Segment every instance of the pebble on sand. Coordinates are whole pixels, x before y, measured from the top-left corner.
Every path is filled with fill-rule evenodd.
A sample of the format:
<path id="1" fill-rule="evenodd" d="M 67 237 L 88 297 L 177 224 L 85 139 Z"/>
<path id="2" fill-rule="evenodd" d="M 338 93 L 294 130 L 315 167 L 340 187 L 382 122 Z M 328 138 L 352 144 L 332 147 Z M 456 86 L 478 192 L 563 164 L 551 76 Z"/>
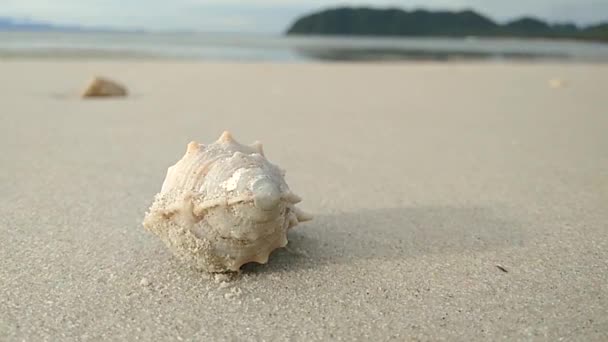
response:
<path id="1" fill-rule="evenodd" d="M 83 98 L 96 97 L 123 97 L 128 95 L 127 88 L 117 82 L 112 80 L 100 77 L 95 77 L 89 84 L 86 88 L 82 95 Z"/>
<path id="2" fill-rule="evenodd" d="M 140 282 L 140 285 L 144 287 L 147 287 L 151 285 L 151 281 L 144 277 L 143 277 Z"/>

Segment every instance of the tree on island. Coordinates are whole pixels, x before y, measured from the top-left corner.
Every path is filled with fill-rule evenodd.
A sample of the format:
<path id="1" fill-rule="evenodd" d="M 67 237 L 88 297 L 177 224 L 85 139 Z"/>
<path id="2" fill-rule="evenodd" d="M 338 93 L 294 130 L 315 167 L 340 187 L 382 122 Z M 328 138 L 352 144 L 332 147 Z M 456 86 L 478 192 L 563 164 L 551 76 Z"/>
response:
<path id="1" fill-rule="evenodd" d="M 406 11 L 395 8 L 382 9 L 341 7 L 322 11 L 299 18 L 288 30 L 287 34 L 346 35 L 402 36 L 433 36 L 456 37 L 472 36 L 503 37 L 567 38 L 600 40 L 608 41 L 608 22 L 585 28 L 580 28 L 572 23 L 558 24 L 550 24 L 537 18 L 525 17 L 504 24 L 500 24 L 485 16 L 471 10 L 454 12 L 446 11 L 432 11 L 422 10 Z"/>

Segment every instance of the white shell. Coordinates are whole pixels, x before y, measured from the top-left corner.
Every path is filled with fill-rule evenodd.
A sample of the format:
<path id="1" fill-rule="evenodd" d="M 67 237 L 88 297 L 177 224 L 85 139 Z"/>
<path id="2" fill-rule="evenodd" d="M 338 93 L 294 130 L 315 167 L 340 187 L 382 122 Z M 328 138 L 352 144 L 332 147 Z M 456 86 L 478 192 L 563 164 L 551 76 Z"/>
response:
<path id="1" fill-rule="evenodd" d="M 284 179 L 284 171 L 266 160 L 260 142 L 247 147 L 236 142 L 228 132 L 224 132 L 218 141 L 206 146 L 191 141 L 184 157 L 169 169 L 161 189 L 144 220 L 144 226 L 159 237 L 179 257 L 193 263 L 197 268 L 210 272 L 238 271 L 242 265 L 251 262 L 266 263 L 271 252 L 287 245 L 287 231 L 300 222 L 310 220 L 311 216 L 294 207 L 301 199 L 291 192 Z"/>

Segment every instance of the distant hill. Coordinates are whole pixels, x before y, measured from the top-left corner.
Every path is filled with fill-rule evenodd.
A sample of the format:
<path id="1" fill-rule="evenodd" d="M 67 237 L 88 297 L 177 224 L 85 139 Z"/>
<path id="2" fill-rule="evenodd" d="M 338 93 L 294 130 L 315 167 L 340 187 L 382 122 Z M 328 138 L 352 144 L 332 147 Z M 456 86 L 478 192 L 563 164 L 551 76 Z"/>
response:
<path id="1" fill-rule="evenodd" d="M 430 11 L 424 10 L 406 11 L 395 8 L 383 9 L 342 7 L 326 10 L 301 17 L 288 29 L 287 34 L 346 35 L 403 36 L 443 36 L 448 37 L 481 36 L 564 38 L 589 39 L 608 41 L 608 23 L 604 23 L 590 27 L 582 28 L 570 23 L 562 24 L 550 24 L 539 19 L 527 17 L 515 20 L 504 24 L 500 24 L 485 16 L 471 10 L 455 12 L 445 11 Z"/>

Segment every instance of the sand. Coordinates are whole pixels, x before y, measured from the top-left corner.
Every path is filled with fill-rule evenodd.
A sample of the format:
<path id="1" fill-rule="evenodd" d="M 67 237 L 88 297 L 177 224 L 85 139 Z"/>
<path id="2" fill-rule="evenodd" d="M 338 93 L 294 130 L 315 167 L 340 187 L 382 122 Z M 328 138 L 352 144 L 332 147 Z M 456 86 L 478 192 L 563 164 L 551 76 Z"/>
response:
<path id="1" fill-rule="evenodd" d="M 602 341 L 608 338 L 608 65 L 520 63 L 516 64 L 308 64 L 304 65 L 153 62 L 8 61 L 0 62 L 0 147 L 0 335 L 2 340 L 250 340 L 254 341 L 401 340 L 564 340 Z M 227 128 L 242 142 L 263 140 L 267 157 L 287 170 L 288 184 L 305 199 L 301 207 L 315 214 L 315 219 L 291 232 L 289 248 L 274 253 L 268 265 L 248 267 L 238 279 L 211 279 L 176 260 L 157 238 L 140 226 L 143 216 L 162 183 L 167 167 L 183 155 L 188 141 L 212 142 Z M 90 77 L 99 73 L 128 85 L 130 98 L 81 101 L 77 95 Z M 550 79 L 562 79 L 565 87 L 551 88 Z"/>

